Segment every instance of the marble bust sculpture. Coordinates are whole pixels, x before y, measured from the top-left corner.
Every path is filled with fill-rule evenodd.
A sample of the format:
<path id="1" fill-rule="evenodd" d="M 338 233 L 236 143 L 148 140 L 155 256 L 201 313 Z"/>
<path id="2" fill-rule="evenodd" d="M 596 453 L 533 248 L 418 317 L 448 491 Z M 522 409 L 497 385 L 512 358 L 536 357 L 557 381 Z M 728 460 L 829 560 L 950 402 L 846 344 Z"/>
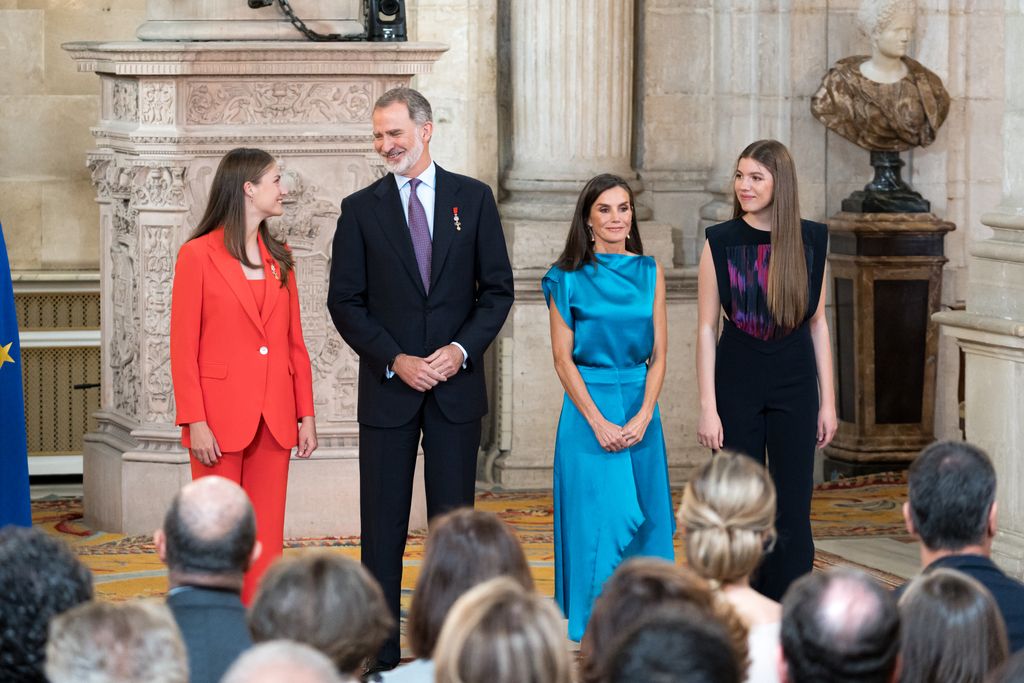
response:
<path id="1" fill-rule="evenodd" d="M 813 115 L 828 128 L 861 147 L 874 152 L 898 152 L 932 143 L 949 110 L 950 99 L 939 76 L 905 54 L 914 30 L 915 6 L 913 0 L 864 0 L 858 14 L 859 27 L 871 40 L 872 52 L 870 56 L 853 56 L 839 60 L 827 73 L 811 104 Z"/>

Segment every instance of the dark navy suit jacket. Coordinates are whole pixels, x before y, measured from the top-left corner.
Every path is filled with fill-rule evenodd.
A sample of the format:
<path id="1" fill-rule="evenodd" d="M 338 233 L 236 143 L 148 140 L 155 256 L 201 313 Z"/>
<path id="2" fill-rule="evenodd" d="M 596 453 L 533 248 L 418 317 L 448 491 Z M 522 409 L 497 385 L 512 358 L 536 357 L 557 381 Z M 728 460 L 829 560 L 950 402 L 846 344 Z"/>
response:
<path id="1" fill-rule="evenodd" d="M 1003 616 L 1007 629 L 1011 653 L 1024 649 L 1024 585 L 1005 574 L 991 559 L 983 556 L 970 555 L 951 555 L 938 559 L 925 568 L 923 574 L 938 568 L 945 568 L 959 571 L 977 580 L 990 591 Z M 905 585 L 896 590 L 898 598 L 905 589 Z"/>
<path id="2" fill-rule="evenodd" d="M 166 600 L 182 633 L 189 661 L 190 683 L 218 683 L 226 671 L 240 654 L 252 645 L 251 636 L 246 623 L 246 612 L 238 593 L 233 591 L 186 586 L 172 591 Z"/>

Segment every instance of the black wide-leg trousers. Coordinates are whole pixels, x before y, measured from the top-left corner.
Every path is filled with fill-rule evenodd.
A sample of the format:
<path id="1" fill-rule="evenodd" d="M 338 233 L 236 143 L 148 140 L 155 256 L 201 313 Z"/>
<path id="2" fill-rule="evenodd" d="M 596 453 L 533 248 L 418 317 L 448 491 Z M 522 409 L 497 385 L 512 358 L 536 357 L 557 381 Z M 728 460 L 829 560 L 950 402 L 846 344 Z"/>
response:
<path id="1" fill-rule="evenodd" d="M 456 508 L 474 505 L 477 455 L 481 436 L 481 423 L 479 419 L 466 423 L 453 423 L 444 416 L 432 392 L 428 392 L 418 412 L 408 423 L 394 428 L 381 428 L 360 424 L 359 464 L 360 470 L 361 562 L 380 584 L 387 604 L 397 625 L 378 655 L 378 662 L 388 666 L 396 665 L 400 658 L 399 624 L 403 557 L 407 539 L 417 451 L 422 437 L 427 512 L 429 520 Z"/>
<path id="2" fill-rule="evenodd" d="M 747 335 L 728 320 L 725 325 L 716 353 L 715 383 L 718 412 L 723 424 L 725 449 L 742 453 L 767 466 L 777 491 L 776 544 L 766 556 L 752 581 L 752 586 L 770 599 L 779 600 L 793 581 L 812 569 L 814 552 L 810 523 L 810 507 L 813 484 L 813 470 L 819 403 L 817 372 L 809 326 L 805 324 L 782 339 L 765 341 Z"/>

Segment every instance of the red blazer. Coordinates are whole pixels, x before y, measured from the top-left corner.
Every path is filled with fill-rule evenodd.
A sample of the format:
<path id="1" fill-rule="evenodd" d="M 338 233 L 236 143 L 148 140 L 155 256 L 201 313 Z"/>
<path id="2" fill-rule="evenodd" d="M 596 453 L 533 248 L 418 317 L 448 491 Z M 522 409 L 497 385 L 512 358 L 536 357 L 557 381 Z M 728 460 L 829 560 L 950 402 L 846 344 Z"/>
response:
<path id="1" fill-rule="evenodd" d="M 279 285 L 280 269 L 260 239 L 259 244 L 266 280 L 262 312 L 258 307 L 239 261 L 230 255 L 224 244 L 222 228 L 185 243 L 178 253 L 173 284 L 170 336 L 170 359 L 176 409 L 176 424 L 182 425 L 182 445 L 190 447 L 188 423 L 207 421 L 222 451 L 242 451 L 253 439 L 262 416 L 279 445 L 290 448 L 297 444 L 298 419 L 314 415 L 311 366 L 303 338 L 295 272 L 290 272 L 286 288 Z"/>

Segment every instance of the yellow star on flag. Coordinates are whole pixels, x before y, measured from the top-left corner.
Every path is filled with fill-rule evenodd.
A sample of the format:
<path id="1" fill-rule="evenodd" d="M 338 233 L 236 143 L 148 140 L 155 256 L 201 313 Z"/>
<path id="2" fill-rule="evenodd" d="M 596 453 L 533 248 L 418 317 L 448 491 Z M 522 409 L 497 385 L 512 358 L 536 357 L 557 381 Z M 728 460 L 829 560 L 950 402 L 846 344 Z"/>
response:
<path id="1" fill-rule="evenodd" d="M 10 355 L 10 351 L 13 341 L 5 345 L 0 346 L 0 367 L 2 367 L 5 363 L 9 362 L 13 364 L 15 363 L 14 358 Z"/>

